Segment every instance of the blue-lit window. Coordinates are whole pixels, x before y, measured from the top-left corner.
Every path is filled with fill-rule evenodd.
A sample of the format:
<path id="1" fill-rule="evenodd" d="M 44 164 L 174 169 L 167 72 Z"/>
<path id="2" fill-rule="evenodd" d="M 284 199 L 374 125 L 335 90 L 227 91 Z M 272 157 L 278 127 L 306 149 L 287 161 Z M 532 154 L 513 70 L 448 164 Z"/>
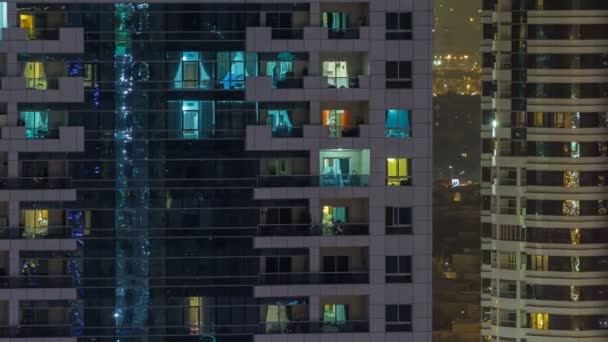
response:
<path id="1" fill-rule="evenodd" d="M 181 59 L 174 78 L 174 88 L 192 88 L 207 89 L 214 88 L 214 83 L 212 80 L 214 72 L 213 69 L 213 63 L 205 60 L 200 52 L 181 52 Z"/>
<path id="2" fill-rule="evenodd" d="M 257 54 L 253 53 L 247 53 L 240 51 L 234 52 L 217 52 L 217 61 L 218 79 L 222 89 L 244 89 L 245 85 L 245 78 L 251 76 L 257 76 Z"/>
<path id="3" fill-rule="evenodd" d="M 385 128 L 385 136 L 391 138 L 403 138 L 411 136 L 410 110 L 401 110 L 391 109 L 386 112 Z"/>
<path id="4" fill-rule="evenodd" d="M 286 110 L 269 110 L 267 116 L 267 125 L 272 126 L 272 134 L 274 137 L 289 136 L 291 135 L 293 126 L 290 117 L 290 113 Z"/>
<path id="5" fill-rule="evenodd" d="M 168 106 L 172 114 L 168 118 L 167 126 L 171 136 L 176 139 L 183 139 L 188 140 L 205 138 L 212 134 L 215 127 L 214 102 L 210 101 L 170 101 Z"/>
<path id="6" fill-rule="evenodd" d="M 288 75 L 293 73 L 293 61 L 268 61 L 266 65 L 265 75 L 270 77 L 274 88 L 277 88 L 280 81 L 287 79 Z"/>
<path id="7" fill-rule="evenodd" d="M 20 124 L 25 125 L 26 134 L 26 138 L 31 139 L 39 139 L 44 138 L 49 135 L 48 117 L 48 113 L 44 112 L 21 112 L 21 120 Z"/>

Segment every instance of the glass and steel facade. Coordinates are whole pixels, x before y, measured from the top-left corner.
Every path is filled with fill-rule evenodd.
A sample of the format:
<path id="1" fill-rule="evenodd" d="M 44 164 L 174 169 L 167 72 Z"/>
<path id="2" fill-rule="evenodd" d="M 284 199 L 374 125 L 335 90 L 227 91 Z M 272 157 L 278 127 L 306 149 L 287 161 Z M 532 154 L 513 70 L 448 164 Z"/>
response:
<path id="1" fill-rule="evenodd" d="M 372 1 L 356 3 L 185 2 L 20 2 L 2 4 L 0 13 L 6 16 L 0 42 L 0 116 L 1 120 L 0 247 L 0 337 L 44 341 L 267 341 L 302 336 L 303 340 L 319 340 L 325 334 L 349 340 L 404 338 L 430 342 L 430 197 L 431 175 L 430 5 L 425 0 L 398 6 L 389 14 Z M 396 13 L 409 13 L 409 26 L 402 23 L 385 40 L 386 21 Z M 385 75 L 385 67 L 398 61 L 400 75 Z M 399 79 L 394 89 L 385 90 L 385 78 Z"/>
<path id="2" fill-rule="evenodd" d="M 605 39 L 608 4 L 604 1 L 585 0 L 575 1 L 483 1 L 482 21 L 483 25 L 482 122 L 482 263 L 482 341 L 601 341 L 608 337 L 608 310 L 605 304 L 608 256 L 606 229 L 608 225 L 606 189 L 608 142 L 607 90 L 608 46 Z"/>

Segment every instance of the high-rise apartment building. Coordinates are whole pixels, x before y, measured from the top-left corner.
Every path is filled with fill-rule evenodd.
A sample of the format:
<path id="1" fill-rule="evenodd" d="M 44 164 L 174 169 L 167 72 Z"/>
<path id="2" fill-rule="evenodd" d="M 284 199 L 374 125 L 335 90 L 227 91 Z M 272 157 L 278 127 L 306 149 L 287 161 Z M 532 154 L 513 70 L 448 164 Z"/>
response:
<path id="1" fill-rule="evenodd" d="M 429 0 L 309 1 L 146 1 L 23 1 L 0 2 L 0 160 L 0 341 L 88 342 L 407 341 L 431 341 L 431 55 L 432 4 Z"/>
<path id="2" fill-rule="evenodd" d="M 482 149 L 482 335 L 485 341 L 533 342 L 552 341 L 600 342 L 608 340 L 608 200 L 608 2 L 599 0 L 497 0 L 484 0 L 483 4 Z"/>

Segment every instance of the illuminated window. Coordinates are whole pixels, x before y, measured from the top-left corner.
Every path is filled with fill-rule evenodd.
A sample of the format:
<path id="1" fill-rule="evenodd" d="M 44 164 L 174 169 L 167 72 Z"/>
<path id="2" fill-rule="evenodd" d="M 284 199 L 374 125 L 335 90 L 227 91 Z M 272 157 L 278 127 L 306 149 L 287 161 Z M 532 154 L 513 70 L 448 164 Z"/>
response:
<path id="1" fill-rule="evenodd" d="M 348 207 L 343 207 L 323 206 L 322 213 L 323 235 L 339 235 L 343 233 L 339 223 L 344 223 L 348 222 Z"/>
<path id="2" fill-rule="evenodd" d="M 27 238 L 35 238 L 39 236 L 45 236 L 48 234 L 49 218 L 49 214 L 48 210 L 23 210 L 21 214 L 21 220 L 23 227 L 23 236 Z"/>
<path id="3" fill-rule="evenodd" d="M 47 89 L 47 81 L 45 77 L 45 73 L 44 66 L 42 62 L 26 62 L 25 65 L 23 74 L 26 80 L 26 88 L 31 89 L 43 90 Z"/>
<path id="4" fill-rule="evenodd" d="M 26 138 L 31 139 L 38 139 L 47 137 L 49 133 L 48 120 L 48 113 L 44 112 L 21 112 L 20 115 L 21 122 L 25 128 Z"/>
<path id="5" fill-rule="evenodd" d="M 580 175 L 579 171 L 565 171 L 564 174 L 563 179 L 563 183 L 565 187 L 579 187 L 580 179 Z"/>
<path id="6" fill-rule="evenodd" d="M 84 86 L 87 87 L 91 87 L 93 86 L 93 82 L 97 81 L 97 65 L 95 64 L 88 63 L 84 64 Z"/>
<path id="7" fill-rule="evenodd" d="M 570 243 L 574 245 L 580 244 L 581 232 L 579 228 L 575 228 L 570 230 Z"/>
<path id="8" fill-rule="evenodd" d="M 328 86 L 331 88 L 350 88 L 351 86 L 349 76 L 349 66 L 347 61 L 323 61 L 322 68 L 323 66 L 323 76 L 327 77 L 328 81 Z"/>
<path id="9" fill-rule="evenodd" d="M 348 305 L 344 304 L 323 304 L 323 322 L 328 323 L 338 324 L 342 324 L 348 320 L 348 314 L 349 309 Z"/>
<path id="10" fill-rule="evenodd" d="M 564 202 L 563 200 L 562 210 L 562 214 L 565 216 L 579 216 L 580 214 L 580 204 L 579 200 L 565 200 Z"/>
<path id="11" fill-rule="evenodd" d="M 529 269 L 532 271 L 548 271 L 548 269 L 549 257 L 545 255 L 530 255 L 529 258 Z"/>
<path id="12" fill-rule="evenodd" d="M 30 39 L 34 39 L 36 38 L 35 29 L 35 19 L 33 15 L 25 14 L 20 14 L 20 16 L 19 27 L 27 30 L 27 38 Z"/>
<path id="13" fill-rule="evenodd" d="M 322 110 L 322 121 L 324 126 L 328 126 L 329 130 L 329 137 L 338 137 L 342 135 L 343 130 L 342 128 L 349 126 L 349 118 L 350 114 L 348 110 L 340 109 L 333 110 Z"/>
<path id="14" fill-rule="evenodd" d="M 538 330 L 548 330 L 549 328 L 549 314 L 545 313 L 530 313 L 530 316 L 531 324 L 530 328 Z"/>
<path id="15" fill-rule="evenodd" d="M 187 317 L 188 325 L 189 325 L 190 335 L 197 335 L 200 333 L 201 317 L 201 303 L 204 298 L 198 297 L 188 297 Z"/>
<path id="16" fill-rule="evenodd" d="M 535 127 L 543 127 L 544 123 L 544 113 L 542 112 L 534 112 L 534 121 L 533 123 Z"/>
<path id="17" fill-rule="evenodd" d="M 395 138 L 400 138 L 411 137 L 410 112 L 411 111 L 405 110 L 388 109 L 386 113 L 385 128 L 386 126 L 385 135 L 386 137 Z"/>
<path id="18" fill-rule="evenodd" d="M 388 158 L 386 163 L 387 169 L 387 186 L 407 186 L 411 185 L 410 168 L 410 163 L 409 159 L 403 158 Z"/>

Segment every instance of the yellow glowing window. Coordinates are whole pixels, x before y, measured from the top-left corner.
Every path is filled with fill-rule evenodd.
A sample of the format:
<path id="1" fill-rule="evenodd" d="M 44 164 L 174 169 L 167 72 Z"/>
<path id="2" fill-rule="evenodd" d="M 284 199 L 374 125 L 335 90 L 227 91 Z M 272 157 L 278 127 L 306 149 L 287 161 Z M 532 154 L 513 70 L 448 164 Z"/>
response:
<path id="1" fill-rule="evenodd" d="M 548 330 L 549 328 L 549 314 L 545 313 L 532 313 L 530 314 L 531 322 L 531 327 L 532 329 L 543 330 Z"/>
<path id="2" fill-rule="evenodd" d="M 47 89 L 47 82 L 45 76 L 44 66 L 42 62 L 25 62 L 24 75 L 26 79 L 26 87 L 29 89 L 37 89 L 42 90 Z"/>
<path id="3" fill-rule="evenodd" d="M 548 269 L 548 256 L 538 255 L 534 255 L 530 256 L 530 270 L 535 271 L 547 271 Z"/>
<path id="4" fill-rule="evenodd" d="M 543 126 L 544 118 L 544 113 L 542 112 L 535 112 L 534 115 L 534 125 L 538 127 L 542 127 Z"/>
<path id="5" fill-rule="evenodd" d="M 19 27 L 27 30 L 27 38 L 30 39 L 35 39 L 35 29 L 34 31 L 35 23 L 35 19 L 33 15 L 23 14 L 20 15 Z"/>
<path id="6" fill-rule="evenodd" d="M 49 215 L 48 210 L 22 210 L 23 236 L 27 238 L 35 238 L 39 236 L 46 236 L 48 233 L 48 229 Z"/>
<path id="7" fill-rule="evenodd" d="M 201 307 L 204 302 L 204 298 L 200 297 L 189 297 L 188 300 L 187 317 L 191 336 L 192 335 L 198 335 L 200 332 L 200 327 L 202 323 L 202 316 Z"/>
<path id="8" fill-rule="evenodd" d="M 392 186 L 405 186 L 410 185 L 410 179 L 409 160 L 405 158 L 388 158 L 386 163 L 387 169 L 387 185 Z"/>

